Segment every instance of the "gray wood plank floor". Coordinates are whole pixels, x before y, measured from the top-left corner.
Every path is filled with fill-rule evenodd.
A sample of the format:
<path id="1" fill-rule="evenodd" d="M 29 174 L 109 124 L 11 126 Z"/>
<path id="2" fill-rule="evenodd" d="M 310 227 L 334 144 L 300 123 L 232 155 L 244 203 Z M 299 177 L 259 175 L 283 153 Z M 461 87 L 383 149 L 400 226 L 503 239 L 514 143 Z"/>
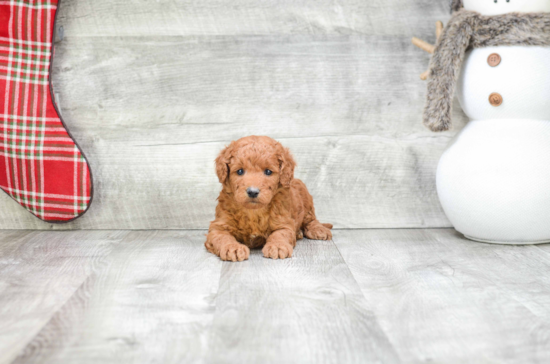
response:
<path id="1" fill-rule="evenodd" d="M 0 363 L 371 363 L 548 363 L 550 359 L 550 246 L 498 246 L 470 242 L 451 229 L 425 230 L 336 230 L 333 242 L 300 241 L 291 260 L 269 261 L 255 250 L 247 263 L 224 263 L 203 248 L 204 231 L 76 231 L 56 232 L 0 231 Z"/>

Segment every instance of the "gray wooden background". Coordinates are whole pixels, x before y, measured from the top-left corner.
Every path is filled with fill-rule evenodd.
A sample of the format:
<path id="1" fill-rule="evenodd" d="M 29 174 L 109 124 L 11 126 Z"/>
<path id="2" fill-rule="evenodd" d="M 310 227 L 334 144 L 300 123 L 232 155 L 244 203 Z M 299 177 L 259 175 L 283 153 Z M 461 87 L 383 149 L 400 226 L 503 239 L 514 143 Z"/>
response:
<path id="1" fill-rule="evenodd" d="M 249 134 L 270 135 L 290 147 L 298 162 L 296 177 L 303 179 L 314 196 L 320 220 L 334 223 L 336 228 L 450 227 L 435 192 L 435 171 L 438 160 L 450 138 L 463 126 L 466 117 L 457 109 L 455 132 L 433 134 L 420 125 L 426 85 L 418 77 L 427 67 L 430 56 L 409 44 L 412 35 L 434 42 L 434 21 L 449 19 L 448 1 L 440 0 L 62 0 L 57 24 L 64 27 L 64 38 L 57 41 L 53 80 L 65 121 L 90 160 L 95 180 L 95 200 L 85 217 L 67 225 L 55 226 L 39 221 L 4 194 L 0 195 L 0 229 L 204 229 L 213 217 L 219 187 L 214 171 L 214 157 L 227 142 Z"/>

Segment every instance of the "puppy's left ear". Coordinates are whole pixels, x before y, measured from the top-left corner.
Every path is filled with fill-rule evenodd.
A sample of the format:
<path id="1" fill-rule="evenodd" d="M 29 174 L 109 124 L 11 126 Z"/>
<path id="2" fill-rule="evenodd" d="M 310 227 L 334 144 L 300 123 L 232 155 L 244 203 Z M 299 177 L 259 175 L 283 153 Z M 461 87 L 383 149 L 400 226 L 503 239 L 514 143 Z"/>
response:
<path id="1" fill-rule="evenodd" d="M 278 144 L 278 157 L 280 168 L 280 176 L 279 181 L 282 186 L 286 188 L 289 188 L 292 181 L 294 177 L 294 170 L 296 165 L 295 161 L 288 148 L 283 147 L 281 144 Z"/>

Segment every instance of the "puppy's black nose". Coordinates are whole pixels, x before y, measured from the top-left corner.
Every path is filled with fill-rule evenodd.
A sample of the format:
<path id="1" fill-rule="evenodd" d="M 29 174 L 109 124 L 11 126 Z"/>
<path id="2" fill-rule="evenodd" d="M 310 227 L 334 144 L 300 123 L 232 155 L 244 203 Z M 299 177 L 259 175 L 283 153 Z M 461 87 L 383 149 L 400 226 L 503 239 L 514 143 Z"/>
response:
<path id="1" fill-rule="evenodd" d="M 249 197 L 251 198 L 255 198 L 259 195 L 260 191 L 258 188 L 252 187 L 248 187 L 246 191 Z"/>

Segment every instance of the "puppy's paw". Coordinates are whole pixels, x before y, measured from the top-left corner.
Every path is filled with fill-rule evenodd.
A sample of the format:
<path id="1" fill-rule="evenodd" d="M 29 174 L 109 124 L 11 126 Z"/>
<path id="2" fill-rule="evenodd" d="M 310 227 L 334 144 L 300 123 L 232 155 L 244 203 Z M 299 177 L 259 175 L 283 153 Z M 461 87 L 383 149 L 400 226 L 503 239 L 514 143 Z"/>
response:
<path id="1" fill-rule="evenodd" d="M 230 242 L 232 243 L 227 243 L 223 245 L 220 249 L 219 256 L 223 261 L 232 261 L 234 262 L 248 260 L 250 253 L 250 249 L 246 246 L 242 244 L 234 242 Z"/>
<path id="2" fill-rule="evenodd" d="M 305 235 L 308 239 L 317 240 L 332 240 L 332 233 L 330 229 L 326 226 L 331 224 L 322 224 L 318 223 L 310 223 L 305 229 Z"/>
<path id="3" fill-rule="evenodd" d="M 207 240 L 204 245 L 205 245 L 206 249 L 211 253 L 215 254 L 215 255 L 219 256 L 219 252 L 216 250 L 214 245 L 211 241 L 207 239 Z"/>
<path id="4" fill-rule="evenodd" d="M 296 240 L 300 240 L 303 239 L 304 236 L 302 231 L 301 229 L 297 232 L 296 236 Z"/>
<path id="5" fill-rule="evenodd" d="M 266 244 L 262 250 L 264 257 L 274 259 L 283 259 L 292 257 L 293 250 L 292 246 L 288 243 L 276 242 L 271 242 Z"/>

